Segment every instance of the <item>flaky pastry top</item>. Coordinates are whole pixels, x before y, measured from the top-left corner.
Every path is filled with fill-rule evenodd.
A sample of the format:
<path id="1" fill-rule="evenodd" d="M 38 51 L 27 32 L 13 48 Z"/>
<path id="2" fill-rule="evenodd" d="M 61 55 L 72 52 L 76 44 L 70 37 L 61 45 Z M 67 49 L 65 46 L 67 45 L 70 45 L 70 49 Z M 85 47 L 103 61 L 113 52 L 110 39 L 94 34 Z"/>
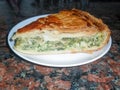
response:
<path id="1" fill-rule="evenodd" d="M 21 28 L 17 31 L 18 34 L 28 32 L 33 32 L 35 30 L 56 30 L 63 33 L 72 33 L 81 32 L 81 34 L 84 34 L 89 35 L 94 34 L 98 32 L 102 32 L 106 31 L 109 32 L 109 29 L 106 24 L 103 23 L 102 20 L 95 17 L 87 12 L 76 9 L 71 9 L 73 10 L 64 10 L 54 14 L 49 15 L 45 17 L 40 18 L 33 22 Z"/>

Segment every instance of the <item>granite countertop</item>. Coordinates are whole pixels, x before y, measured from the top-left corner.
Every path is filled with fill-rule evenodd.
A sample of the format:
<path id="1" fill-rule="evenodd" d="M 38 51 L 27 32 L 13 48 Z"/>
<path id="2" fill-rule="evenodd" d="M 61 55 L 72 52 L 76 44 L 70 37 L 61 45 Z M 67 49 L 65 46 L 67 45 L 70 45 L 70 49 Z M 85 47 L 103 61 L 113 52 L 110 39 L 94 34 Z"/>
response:
<path id="1" fill-rule="evenodd" d="M 4 9 L 0 8 L 1 12 L 4 14 L 0 14 L 0 90 L 120 90 L 120 13 L 116 12 L 112 13 L 113 14 L 108 13 L 106 14 L 101 12 L 103 11 L 99 9 L 95 9 L 96 5 L 100 5 L 98 3 L 94 4 L 94 2 L 90 9 L 87 10 L 91 13 L 92 13 L 103 20 L 109 27 L 111 29 L 112 35 L 111 34 L 112 40 L 112 45 L 108 53 L 106 54 L 101 58 L 93 62 L 84 65 L 71 67 L 48 67 L 40 65 L 35 64 L 27 61 L 19 57 L 12 52 L 9 48 L 6 41 L 7 35 L 9 31 L 13 26 L 19 22 L 33 16 L 35 15 L 27 16 L 17 16 L 13 14 L 13 12 L 9 10 L 5 11 Z M 1 0 L 0 3 L 7 5 Z M 98 14 L 97 10 L 100 11 Z M 112 4 L 113 6 L 114 8 L 114 4 Z M 103 4 L 105 7 L 106 5 Z M 12 12 L 12 14 L 8 14 L 11 13 Z M 39 13 L 35 14 L 38 15 L 38 14 Z"/>

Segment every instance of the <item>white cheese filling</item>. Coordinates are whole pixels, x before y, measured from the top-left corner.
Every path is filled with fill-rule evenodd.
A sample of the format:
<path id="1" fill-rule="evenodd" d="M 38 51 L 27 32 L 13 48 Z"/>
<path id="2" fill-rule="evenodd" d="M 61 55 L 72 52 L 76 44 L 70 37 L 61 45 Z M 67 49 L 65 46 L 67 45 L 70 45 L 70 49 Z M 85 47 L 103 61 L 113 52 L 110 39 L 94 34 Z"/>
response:
<path id="1" fill-rule="evenodd" d="M 37 52 L 50 51 L 55 51 L 66 50 L 79 49 L 77 50 L 85 49 L 89 49 L 100 46 L 100 45 L 104 40 L 105 35 L 101 33 L 96 34 L 91 36 L 85 37 L 86 36 L 82 37 L 81 37 L 79 33 L 77 34 L 78 33 L 68 34 L 63 34 L 65 33 L 60 34 L 59 32 L 55 31 L 44 31 L 40 32 L 35 32 L 33 35 L 33 33 L 30 35 L 22 35 L 13 39 L 15 39 L 15 47 L 23 50 L 33 50 Z"/>

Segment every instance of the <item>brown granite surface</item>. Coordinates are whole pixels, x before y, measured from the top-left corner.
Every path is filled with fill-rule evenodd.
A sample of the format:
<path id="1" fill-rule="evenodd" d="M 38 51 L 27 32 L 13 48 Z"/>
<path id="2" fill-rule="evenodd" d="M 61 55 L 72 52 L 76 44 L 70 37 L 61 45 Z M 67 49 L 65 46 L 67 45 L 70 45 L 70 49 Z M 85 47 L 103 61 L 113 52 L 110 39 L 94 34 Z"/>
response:
<path id="1" fill-rule="evenodd" d="M 38 65 L 28 62 L 12 53 L 7 44 L 6 38 L 9 31 L 14 25 L 23 20 L 33 16 L 39 15 L 41 14 L 40 10 L 34 11 L 34 3 L 31 4 L 32 0 L 26 4 L 26 8 L 22 9 L 24 10 L 31 6 L 27 5 L 28 4 L 32 5 L 31 12 L 23 11 L 21 12 L 24 12 L 22 16 L 13 14 L 15 12 L 11 10 L 6 3 L 5 0 L 0 0 L 0 5 L 2 5 L 0 8 L 0 60 L 0 90 L 120 90 L 120 14 L 119 10 L 120 6 L 120 3 L 91 3 L 87 11 L 100 18 L 109 26 L 112 32 L 112 45 L 110 51 L 105 55 L 101 58 L 91 63 L 85 65 L 73 67 L 63 68 L 47 67 L 39 65 Z M 43 14 L 44 13 L 47 13 L 48 10 L 44 10 Z M 25 7 L 24 5 L 23 3 L 23 7 Z M 23 1 L 26 2 L 26 0 Z"/>

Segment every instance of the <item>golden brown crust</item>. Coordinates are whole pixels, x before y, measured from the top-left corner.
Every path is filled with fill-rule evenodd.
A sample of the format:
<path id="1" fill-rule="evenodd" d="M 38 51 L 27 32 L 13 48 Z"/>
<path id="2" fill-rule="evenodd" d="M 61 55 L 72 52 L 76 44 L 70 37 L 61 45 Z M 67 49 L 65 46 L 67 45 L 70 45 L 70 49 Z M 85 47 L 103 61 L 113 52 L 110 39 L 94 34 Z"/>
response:
<path id="1" fill-rule="evenodd" d="M 81 11 L 82 10 L 73 9 L 71 10 L 65 10 L 58 12 L 60 13 L 52 14 L 46 17 L 40 18 L 37 20 L 28 25 L 24 26 L 26 27 L 21 28 L 16 32 L 19 33 L 31 32 L 31 31 L 39 29 L 40 30 L 58 30 L 59 32 L 68 33 L 79 32 L 84 33 L 89 35 L 90 34 L 91 34 L 103 31 L 109 28 L 103 23 L 101 19 L 97 19 L 97 18 L 91 15 L 87 12 Z"/>

